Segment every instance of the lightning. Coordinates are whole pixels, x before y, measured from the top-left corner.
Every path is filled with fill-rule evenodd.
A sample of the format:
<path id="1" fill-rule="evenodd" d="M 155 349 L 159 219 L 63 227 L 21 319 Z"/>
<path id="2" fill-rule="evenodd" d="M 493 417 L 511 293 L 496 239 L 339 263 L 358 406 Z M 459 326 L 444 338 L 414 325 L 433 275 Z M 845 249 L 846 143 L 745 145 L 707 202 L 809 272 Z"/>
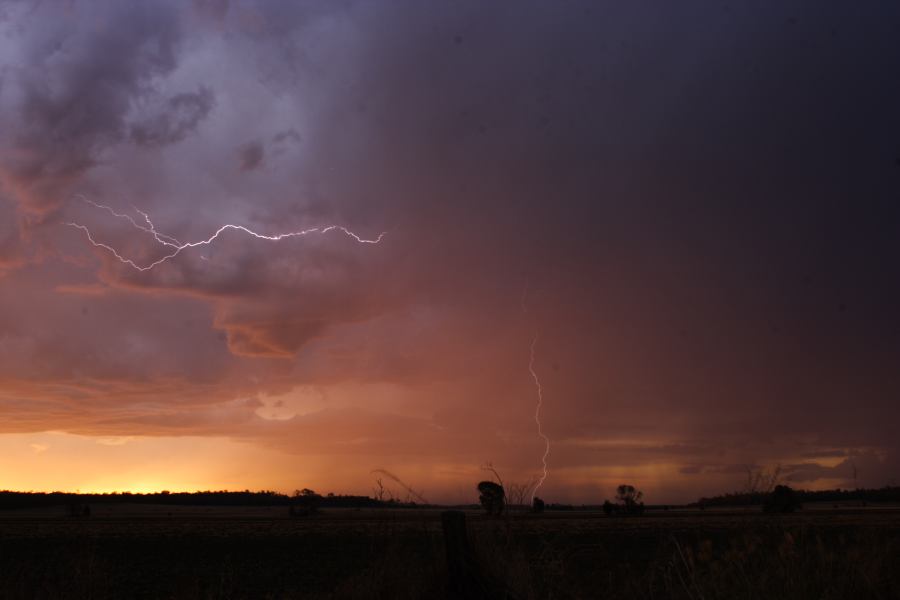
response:
<path id="1" fill-rule="evenodd" d="M 551 444 L 550 439 L 543 431 L 543 427 L 540 418 L 541 410 L 543 406 L 543 389 L 537 373 L 534 367 L 536 348 L 540 334 L 535 333 L 530 346 L 530 357 L 528 367 L 529 372 L 534 382 L 537 396 L 537 402 L 535 407 L 534 420 L 536 424 L 538 436 L 543 440 L 545 447 L 542 457 L 542 474 L 537 480 L 531 492 L 531 499 L 532 505 L 538 490 L 548 476 L 548 460 Z M 527 279 L 520 300 L 520 305 L 523 315 L 528 312 L 527 302 L 530 285 L 530 283 Z"/>
<path id="2" fill-rule="evenodd" d="M 542 459 L 542 474 L 533 488 L 531 495 L 531 502 L 533 503 L 536 493 L 548 476 L 548 459 L 550 452 L 550 438 L 544 433 L 540 415 L 543 404 L 543 391 L 541 383 L 537 373 L 534 367 L 535 357 L 535 352 L 539 336 L 535 334 L 530 347 L 530 358 L 528 368 L 535 385 L 537 396 L 537 401 L 535 409 L 534 418 L 537 428 L 538 436 L 544 441 L 545 447 Z"/>
<path id="3" fill-rule="evenodd" d="M 150 234 L 157 243 L 169 249 L 163 256 L 151 262 L 142 265 L 122 255 L 113 247 L 96 239 L 87 226 L 74 222 L 66 222 L 62 224 L 81 230 L 92 245 L 110 253 L 120 262 L 140 272 L 148 271 L 176 257 L 184 250 L 212 244 L 223 232 L 230 230 L 239 231 L 258 239 L 275 242 L 294 237 L 302 237 L 312 234 L 323 235 L 333 231 L 342 233 L 361 244 L 379 244 L 385 235 L 385 231 L 372 239 L 363 238 L 347 228 L 339 225 L 322 226 L 272 235 L 259 233 L 239 224 L 227 224 L 220 226 L 210 237 L 198 241 L 182 242 L 171 236 L 159 232 L 148 214 L 134 207 L 134 211 L 143 217 L 140 221 L 128 214 L 120 213 L 109 207 L 81 197 L 84 202 L 130 223 L 133 228 Z"/>

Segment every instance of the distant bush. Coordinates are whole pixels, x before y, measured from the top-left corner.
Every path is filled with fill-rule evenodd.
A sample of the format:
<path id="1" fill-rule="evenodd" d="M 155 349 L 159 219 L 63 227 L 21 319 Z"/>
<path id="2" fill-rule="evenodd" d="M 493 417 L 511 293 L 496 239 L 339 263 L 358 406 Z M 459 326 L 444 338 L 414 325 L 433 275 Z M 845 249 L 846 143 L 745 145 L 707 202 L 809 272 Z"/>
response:
<path id="1" fill-rule="evenodd" d="M 536 513 L 540 513 L 544 512 L 545 508 L 545 503 L 542 499 L 538 497 L 534 497 L 532 504 L 532 510 Z"/>
<path id="2" fill-rule="evenodd" d="M 797 494 L 791 487 L 784 485 L 777 485 L 767 496 L 763 504 L 763 511 L 767 513 L 791 513 L 802 507 Z"/>
<path id="3" fill-rule="evenodd" d="M 70 517 L 81 517 L 85 518 L 90 517 L 91 513 L 90 507 L 82 502 L 78 495 L 70 495 L 67 504 L 68 512 Z"/>
<path id="4" fill-rule="evenodd" d="M 493 515 L 498 516 L 502 514 L 506 506 L 504 487 L 492 481 L 482 481 L 476 486 L 480 494 L 479 501 L 489 515 Z"/>
<path id="5" fill-rule="evenodd" d="M 289 515 L 292 517 L 305 517 L 317 513 L 323 499 L 321 495 L 308 488 L 295 491 L 292 497 L 292 503 L 289 509 Z"/>

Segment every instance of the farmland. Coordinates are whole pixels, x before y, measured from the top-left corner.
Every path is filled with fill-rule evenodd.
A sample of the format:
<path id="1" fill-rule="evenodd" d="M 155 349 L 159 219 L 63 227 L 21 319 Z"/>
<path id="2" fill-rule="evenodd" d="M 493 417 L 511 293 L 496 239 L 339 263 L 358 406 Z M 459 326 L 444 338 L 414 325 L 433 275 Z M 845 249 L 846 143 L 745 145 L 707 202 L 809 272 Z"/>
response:
<path id="1" fill-rule="evenodd" d="M 70 518 L 61 506 L 0 512 L 0 595 L 4 598 L 446 598 L 448 577 L 440 510 L 327 509 L 308 517 L 290 518 L 284 507 L 234 507 L 112 505 L 95 507 L 89 518 Z M 542 515 L 514 514 L 508 518 L 488 518 L 475 511 L 466 511 L 467 529 L 475 562 L 496 595 L 518 598 L 627 598 L 832 597 L 887 598 L 900 596 L 900 510 L 889 508 L 812 508 L 794 515 L 766 516 L 754 511 L 651 511 L 641 518 L 609 517 L 594 511 L 549 512 Z"/>

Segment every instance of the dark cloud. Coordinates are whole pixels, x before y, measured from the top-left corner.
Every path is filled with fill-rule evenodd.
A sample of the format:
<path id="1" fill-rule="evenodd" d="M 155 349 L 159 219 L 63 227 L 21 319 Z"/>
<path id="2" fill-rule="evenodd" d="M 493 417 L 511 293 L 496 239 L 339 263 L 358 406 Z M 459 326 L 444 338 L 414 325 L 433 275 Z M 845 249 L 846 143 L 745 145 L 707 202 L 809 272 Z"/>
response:
<path id="1" fill-rule="evenodd" d="M 138 121 L 130 126 L 130 139 L 135 143 L 142 146 L 160 146 L 179 142 L 196 129 L 199 124 L 207 115 L 214 106 L 214 98 L 210 89 L 203 87 L 198 92 L 177 94 L 168 99 L 164 104 L 163 111 L 155 115 L 142 115 Z"/>
<path id="2" fill-rule="evenodd" d="M 292 128 L 287 130 L 279 132 L 273 137 L 273 141 L 277 143 L 281 143 L 291 141 L 298 143 L 302 141 L 302 138 L 298 132 Z"/>
<path id="3" fill-rule="evenodd" d="M 240 146 L 238 151 L 241 171 L 252 171 L 263 165 L 267 155 L 280 156 L 290 151 L 290 145 L 302 143 L 302 138 L 294 129 L 290 128 L 276 133 L 268 144 L 258 141 L 251 141 Z"/>
<path id="4" fill-rule="evenodd" d="M 176 15 L 166 3 L 126 8 L 111 3 L 103 10 L 99 6 L 75 5 L 65 12 L 49 6 L 20 11 L 16 18 L 19 52 L 13 65 L 8 66 L 3 89 L 8 101 L 4 102 L 3 165 L 0 176 L 25 211 L 39 213 L 51 211 L 63 203 L 83 174 L 103 160 L 103 152 L 125 136 L 125 119 L 135 99 L 147 90 L 153 78 L 170 72 L 176 65 L 176 47 L 181 36 Z"/>
<path id="5" fill-rule="evenodd" d="M 251 142 L 241 146 L 239 151 L 240 167 L 242 171 L 252 171 L 262 165 L 265 155 L 265 150 L 263 145 L 259 142 Z"/>
<path id="6" fill-rule="evenodd" d="M 898 459 L 895 453 L 888 454 L 872 451 L 856 452 L 836 464 L 826 465 L 814 462 L 806 462 L 787 465 L 784 468 L 784 476 L 787 481 L 800 487 L 807 486 L 821 479 L 837 482 L 840 487 L 847 489 L 854 489 L 858 487 L 879 487 L 895 482 L 897 477 Z"/>

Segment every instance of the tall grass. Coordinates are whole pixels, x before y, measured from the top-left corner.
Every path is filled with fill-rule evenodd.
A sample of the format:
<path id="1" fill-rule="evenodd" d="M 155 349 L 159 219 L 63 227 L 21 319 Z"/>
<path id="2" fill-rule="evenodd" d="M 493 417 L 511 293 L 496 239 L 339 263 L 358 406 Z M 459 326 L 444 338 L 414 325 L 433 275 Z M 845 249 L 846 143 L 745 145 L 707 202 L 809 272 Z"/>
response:
<path id="1" fill-rule="evenodd" d="M 753 599 L 814 599 L 819 600 L 900 598 L 900 543 L 895 532 L 888 533 L 875 529 L 849 528 L 837 531 L 775 522 L 748 529 L 716 533 L 708 537 L 694 533 L 639 539 L 636 545 L 622 543 L 621 532 L 575 543 L 567 535 L 535 535 L 517 527 L 516 521 L 473 522 L 471 540 L 476 558 L 491 581 L 499 583 L 490 597 L 527 600 L 575 598 L 712 600 Z M 410 552 L 411 546 L 392 545 L 373 570 L 354 580 L 354 595 L 345 595 L 338 589 L 335 598 L 453 598 L 440 583 L 447 577 L 440 540 L 431 533 L 427 552 Z"/>
<path id="2" fill-rule="evenodd" d="M 879 528 L 879 517 L 867 517 L 859 523 L 830 521 L 830 517 L 800 518 L 750 518 L 729 524 L 704 517 L 678 519 L 518 515 L 494 520 L 470 513 L 468 521 L 469 540 L 477 563 L 491 585 L 489 597 L 527 600 L 572 598 L 713 600 L 722 599 L 900 599 L 900 533 L 895 522 Z M 292 520 L 250 522 L 200 531 L 190 525 L 146 523 L 141 531 L 127 523 L 71 522 L 63 535 L 52 531 L 18 539 L 0 536 L 0 598 L 203 598 L 438 599 L 455 597 L 447 591 L 448 574 L 443 537 L 435 512 L 408 513 L 388 510 L 372 519 Z"/>

